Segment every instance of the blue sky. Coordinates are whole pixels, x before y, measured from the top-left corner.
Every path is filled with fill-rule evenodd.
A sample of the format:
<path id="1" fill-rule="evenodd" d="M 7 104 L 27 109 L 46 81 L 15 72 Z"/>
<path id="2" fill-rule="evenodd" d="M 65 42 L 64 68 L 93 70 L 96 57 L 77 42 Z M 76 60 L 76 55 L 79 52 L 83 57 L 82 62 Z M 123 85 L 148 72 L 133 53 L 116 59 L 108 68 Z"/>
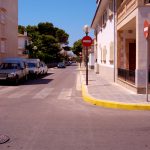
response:
<path id="1" fill-rule="evenodd" d="M 28 25 L 36 25 L 40 22 L 49 22 L 53 23 L 53 25 L 66 31 L 69 35 L 69 45 L 72 46 L 75 41 L 82 38 L 85 35 L 82 29 L 85 24 L 91 25 L 92 20 L 94 16 L 96 8 L 96 0 L 18 0 L 18 15 L 19 13 L 18 20 L 18 24 L 21 25 L 27 26 Z M 90 36 L 94 37 L 93 36 L 93 31 L 91 31 Z"/>

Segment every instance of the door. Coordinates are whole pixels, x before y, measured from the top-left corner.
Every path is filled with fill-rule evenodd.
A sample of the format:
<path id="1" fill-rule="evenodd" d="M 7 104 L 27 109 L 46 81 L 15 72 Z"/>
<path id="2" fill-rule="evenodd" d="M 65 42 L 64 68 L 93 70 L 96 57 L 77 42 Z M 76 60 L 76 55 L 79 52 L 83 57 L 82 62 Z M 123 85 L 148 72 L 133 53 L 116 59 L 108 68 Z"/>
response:
<path id="1" fill-rule="evenodd" d="M 134 71 L 135 71 L 136 67 L 136 43 L 129 43 L 129 70 Z"/>

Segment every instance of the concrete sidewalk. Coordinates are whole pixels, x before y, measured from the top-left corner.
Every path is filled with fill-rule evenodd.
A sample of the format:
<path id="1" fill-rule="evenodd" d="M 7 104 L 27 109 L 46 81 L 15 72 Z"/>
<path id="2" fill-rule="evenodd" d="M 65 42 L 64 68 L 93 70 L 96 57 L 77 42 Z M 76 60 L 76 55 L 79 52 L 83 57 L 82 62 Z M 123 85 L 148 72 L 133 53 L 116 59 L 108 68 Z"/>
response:
<path id="1" fill-rule="evenodd" d="M 150 110 L 150 102 L 148 102 L 146 100 L 146 95 L 144 94 L 136 94 L 121 86 L 113 82 L 108 81 L 108 80 L 101 77 L 100 74 L 96 74 L 94 71 L 89 69 L 88 74 L 89 78 L 88 79 L 88 86 L 85 85 L 85 81 L 86 75 L 85 68 L 81 67 L 83 68 L 79 68 L 80 72 L 81 79 L 82 85 L 82 94 L 83 98 L 85 101 L 95 105 L 101 106 L 109 108 L 121 109 L 134 110 Z M 149 97 L 149 101 L 150 101 L 150 95 Z"/>

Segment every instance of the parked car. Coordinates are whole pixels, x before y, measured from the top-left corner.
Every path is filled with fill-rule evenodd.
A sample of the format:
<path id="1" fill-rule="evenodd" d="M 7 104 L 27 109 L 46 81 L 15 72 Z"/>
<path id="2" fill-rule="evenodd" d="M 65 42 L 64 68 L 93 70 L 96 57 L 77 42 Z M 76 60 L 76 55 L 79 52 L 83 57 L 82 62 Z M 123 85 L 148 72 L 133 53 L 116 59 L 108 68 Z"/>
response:
<path id="1" fill-rule="evenodd" d="M 59 62 L 57 66 L 59 68 L 66 68 L 66 66 L 64 62 Z"/>
<path id="2" fill-rule="evenodd" d="M 40 67 L 40 59 L 27 59 L 27 62 L 29 70 L 29 75 L 30 77 L 34 77 L 37 78 L 38 76 L 38 74 L 39 76 L 41 72 Z"/>
<path id="3" fill-rule="evenodd" d="M 26 60 L 21 58 L 5 58 L 1 60 L 0 69 L 0 81 L 10 81 L 15 82 L 13 83 L 17 85 L 21 79 L 27 80 L 28 78 L 28 76 L 29 72 L 27 67 Z"/>
<path id="4" fill-rule="evenodd" d="M 40 63 L 40 71 L 41 75 L 47 74 L 48 70 L 48 68 L 46 64 L 42 61 Z"/>

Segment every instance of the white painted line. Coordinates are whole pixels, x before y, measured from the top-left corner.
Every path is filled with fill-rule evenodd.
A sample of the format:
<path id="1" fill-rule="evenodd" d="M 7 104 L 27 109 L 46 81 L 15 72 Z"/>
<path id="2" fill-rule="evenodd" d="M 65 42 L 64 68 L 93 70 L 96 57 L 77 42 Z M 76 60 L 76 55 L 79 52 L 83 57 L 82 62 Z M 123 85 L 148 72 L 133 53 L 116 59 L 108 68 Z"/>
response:
<path id="1" fill-rule="evenodd" d="M 52 92 L 53 88 L 45 88 L 43 89 L 36 94 L 33 98 L 34 99 L 44 99 L 45 98 Z"/>
<path id="2" fill-rule="evenodd" d="M 29 89 L 25 88 L 22 89 L 18 91 L 17 89 L 15 92 L 15 93 L 10 94 L 9 93 L 8 98 L 20 98 L 24 96 L 28 96 L 31 92 L 34 92 L 32 91 L 36 88 L 34 87 L 30 87 Z"/>
<path id="3" fill-rule="evenodd" d="M 76 88 L 77 91 L 81 91 L 81 80 L 79 72 L 77 75 Z"/>
<path id="4" fill-rule="evenodd" d="M 2 89 L 0 89 L 0 94 L 4 94 L 9 93 L 9 92 L 17 89 L 19 87 L 5 87 Z"/>
<path id="5" fill-rule="evenodd" d="M 71 97 L 72 93 L 72 89 L 63 89 L 60 93 L 58 97 L 58 99 L 69 100 Z"/>

